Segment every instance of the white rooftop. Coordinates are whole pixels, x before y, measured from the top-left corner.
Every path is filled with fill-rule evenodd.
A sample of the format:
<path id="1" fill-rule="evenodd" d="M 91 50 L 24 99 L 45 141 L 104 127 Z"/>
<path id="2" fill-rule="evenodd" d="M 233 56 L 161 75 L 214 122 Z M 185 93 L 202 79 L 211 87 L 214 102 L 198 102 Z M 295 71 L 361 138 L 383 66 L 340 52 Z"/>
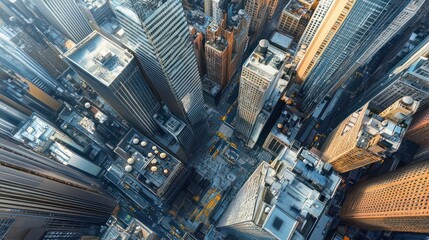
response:
<path id="1" fill-rule="evenodd" d="M 124 69 L 134 58 L 132 54 L 125 49 L 115 44 L 115 43 L 96 32 L 94 32 L 87 37 L 67 52 L 66 51 L 65 56 L 78 65 L 93 76 L 104 85 L 109 86 L 120 74 Z"/>
<path id="2" fill-rule="evenodd" d="M 270 81 L 273 80 L 276 75 L 281 71 L 281 67 L 285 60 L 286 53 L 278 48 L 277 48 L 272 45 L 268 44 L 267 51 L 264 55 L 258 52 L 259 44 L 256 48 L 246 61 L 242 67 L 247 68 L 259 75 Z"/>

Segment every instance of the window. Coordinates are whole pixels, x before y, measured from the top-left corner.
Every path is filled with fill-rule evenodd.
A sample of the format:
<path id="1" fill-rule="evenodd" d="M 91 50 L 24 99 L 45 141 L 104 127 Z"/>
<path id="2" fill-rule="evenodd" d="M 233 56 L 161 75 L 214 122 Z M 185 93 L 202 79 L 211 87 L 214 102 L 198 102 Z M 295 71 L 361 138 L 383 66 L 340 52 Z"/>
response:
<path id="1" fill-rule="evenodd" d="M 15 219 L 0 219 L 0 239 L 5 239 L 5 237 L 7 233 L 11 227 L 12 225 L 15 221 Z"/>

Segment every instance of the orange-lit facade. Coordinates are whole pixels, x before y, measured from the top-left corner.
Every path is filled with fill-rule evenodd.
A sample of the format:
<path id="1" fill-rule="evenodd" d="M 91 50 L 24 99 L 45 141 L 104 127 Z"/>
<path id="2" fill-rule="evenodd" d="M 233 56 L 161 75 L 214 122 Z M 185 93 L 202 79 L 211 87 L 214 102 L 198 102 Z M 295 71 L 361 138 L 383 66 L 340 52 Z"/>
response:
<path id="1" fill-rule="evenodd" d="M 340 28 L 342 24 L 347 17 L 349 13 L 356 1 L 357 0 L 335 0 L 332 4 L 318 30 L 315 35 L 313 39 L 307 48 L 305 54 L 298 65 L 296 70 L 297 72 L 297 80 L 304 81 L 317 62 L 336 33 Z"/>
<path id="2" fill-rule="evenodd" d="M 368 104 L 361 109 L 354 113 L 346 119 L 335 129 L 331 133 L 328 137 L 322 149 L 323 154 L 322 156 L 324 160 L 332 165 L 336 171 L 342 173 L 382 160 L 381 156 L 374 155 L 370 152 L 357 146 L 357 140 L 359 135 L 367 113 Z"/>
<path id="3" fill-rule="evenodd" d="M 411 122 L 411 117 L 415 112 L 418 107 L 418 102 L 409 97 L 404 97 L 393 104 L 379 115 L 372 113 L 368 108 L 368 103 L 360 109 L 352 114 L 330 133 L 322 149 L 324 161 L 329 162 L 335 170 L 341 173 L 347 172 L 370 164 L 379 161 L 383 160 L 387 153 L 392 153 L 397 151 L 405 134 L 407 124 Z M 407 123 L 402 126 L 402 122 Z"/>
<path id="4" fill-rule="evenodd" d="M 364 229 L 409 232 L 418 232 L 425 233 L 429 232 L 429 162 L 428 160 L 407 166 L 396 171 L 367 181 L 357 185 L 348 195 L 340 213 L 341 218 L 350 224 Z"/>

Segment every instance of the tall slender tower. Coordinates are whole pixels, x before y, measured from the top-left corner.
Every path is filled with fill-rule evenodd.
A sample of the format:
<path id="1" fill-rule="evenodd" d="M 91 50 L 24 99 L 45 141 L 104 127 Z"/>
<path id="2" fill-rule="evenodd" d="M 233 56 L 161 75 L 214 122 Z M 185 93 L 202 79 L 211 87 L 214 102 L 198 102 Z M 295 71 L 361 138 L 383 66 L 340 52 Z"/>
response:
<path id="1" fill-rule="evenodd" d="M 76 43 L 81 41 L 92 32 L 92 30 L 87 20 L 80 10 L 76 1 L 72 0 L 65 0 L 61 1 L 51 0 L 34 0 L 35 5 L 43 15 L 52 25 L 65 34 L 70 38 Z"/>
<path id="2" fill-rule="evenodd" d="M 349 13 L 345 18 L 344 13 L 340 13 L 336 19 L 341 20 L 341 25 L 331 40 L 326 42 L 322 41 L 320 45 L 327 45 L 318 59 L 310 64 L 308 60 L 304 72 L 308 72 L 302 91 L 304 96 L 303 109 L 307 111 L 312 111 L 317 104 L 329 93 L 331 93 L 347 79 L 342 75 L 347 75 L 350 69 L 358 69 L 353 65 L 359 61 L 365 62 L 371 57 L 406 24 L 411 17 L 415 9 L 420 7 L 414 5 L 417 1 L 386 0 L 368 1 L 357 1 L 352 0 L 343 2 L 347 2 L 346 6 L 353 5 L 343 9 Z M 332 26 L 337 29 L 337 24 Z M 414 6 L 408 9 L 409 5 Z"/>
<path id="3" fill-rule="evenodd" d="M 30 25 L 19 25 L 12 26 L 4 25 L 0 27 L 0 32 L 9 37 L 10 41 L 14 43 L 18 47 L 22 50 L 30 57 L 39 64 L 47 71 L 49 75 L 56 79 L 60 77 L 69 67 L 64 60 L 59 57 L 60 52 L 56 50 L 43 34 L 38 30 L 34 27 Z"/>
<path id="4" fill-rule="evenodd" d="M 125 119 L 133 126 L 148 135 L 153 136 L 159 128 L 154 119 L 153 116 L 161 107 L 158 97 L 154 94 L 138 64 L 137 59 L 129 52 L 112 41 L 96 32 L 94 32 L 67 52 L 65 54 L 66 58 L 72 67 L 88 84 L 93 89 L 121 115 Z"/>
<path id="5" fill-rule="evenodd" d="M 396 102 L 380 114 L 372 114 L 368 108 L 369 104 L 367 104 L 352 114 L 330 133 L 322 149 L 323 153 L 322 158 L 327 162 L 331 164 L 335 170 L 341 173 L 347 172 L 372 163 L 383 160 L 386 155 L 397 151 L 401 143 L 406 130 L 406 127 L 401 124 L 404 120 L 408 125 L 411 121 L 411 117 L 417 109 L 418 103 L 410 97 L 404 97 Z"/>
<path id="6" fill-rule="evenodd" d="M 178 0 L 168 0 L 164 1 L 158 0 L 147 1 L 137 0 L 132 0 L 128 2 L 111 1 L 111 4 L 117 17 L 125 32 L 128 41 L 123 43 L 134 51 L 142 67 L 149 77 L 160 96 L 171 112 L 176 116 L 187 123 L 193 131 L 196 136 L 205 132 L 206 125 L 202 85 L 185 15 L 181 2 Z"/>
<path id="7" fill-rule="evenodd" d="M 245 2 L 245 11 L 249 14 L 250 18 L 249 36 L 251 40 L 251 42 L 254 42 L 261 34 L 264 26 L 266 22 L 269 15 L 269 4 L 268 0 L 250 0 Z"/>
<path id="8" fill-rule="evenodd" d="M 250 139 L 256 123 L 259 116 L 266 115 L 263 111 L 265 103 L 269 100 L 276 88 L 279 80 L 282 75 L 286 60 L 286 53 L 279 49 L 269 44 L 267 40 L 261 40 L 258 46 L 245 62 L 243 66 L 240 82 L 238 101 L 238 110 L 236 124 L 235 126 L 237 135 L 245 141 L 250 143 Z"/>
<path id="9" fill-rule="evenodd" d="M 368 180 L 357 185 L 348 195 L 341 209 L 340 214 L 341 218 L 347 222 L 364 229 L 409 232 L 417 232 L 428 233 L 429 218 L 429 214 L 428 210 L 429 206 L 429 161 L 427 160 L 415 164 L 409 165 L 390 173 Z"/>
<path id="10" fill-rule="evenodd" d="M 14 73 L 24 77 L 29 80 L 38 87 L 44 91 L 49 93 L 55 91 L 59 86 L 58 82 L 37 62 L 32 58 L 23 50 L 10 40 L 16 37 L 16 32 L 12 31 L 4 31 L 1 33 L 0 31 L 0 68 L 2 68 L 14 72 Z"/>
<path id="11" fill-rule="evenodd" d="M 325 17 L 332 4 L 335 0 L 320 0 L 317 7 L 312 15 L 312 16 L 306 28 L 299 41 L 298 48 L 299 50 L 304 43 L 307 47 L 315 36 L 317 34 L 316 33 Z"/>
<path id="12" fill-rule="evenodd" d="M 114 208 L 115 204 L 114 200 L 101 190 L 100 186 L 92 179 L 79 172 L 24 148 L 0 137 L 0 227 L 0 239 L 77 239 L 84 234 L 96 234 L 98 227 L 106 222 Z"/>

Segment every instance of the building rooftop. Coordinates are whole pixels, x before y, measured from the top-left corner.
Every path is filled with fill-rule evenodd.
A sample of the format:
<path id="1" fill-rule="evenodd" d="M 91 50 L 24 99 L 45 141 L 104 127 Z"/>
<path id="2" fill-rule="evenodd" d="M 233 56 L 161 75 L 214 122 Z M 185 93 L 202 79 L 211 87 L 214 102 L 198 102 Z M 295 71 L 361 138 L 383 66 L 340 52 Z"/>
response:
<path id="1" fill-rule="evenodd" d="M 218 227 L 224 227 L 228 229 L 250 220 L 258 227 L 269 233 L 277 239 L 306 239 L 318 223 L 319 219 L 327 208 L 341 181 L 341 179 L 332 169 L 330 165 L 322 162 L 320 157 L 314 153 L 306 149 L 294 150 L 286 147 L 279 155 L 275 161 L 271 164 L 264 162 L 260 165 L 239 191 L 219 222 Z M 237 211 L 244 213 L 236 215 Z M 246 209 L 250 211 L 245 214 Z M 245 228 L 240 230 L 245 232 Z"/>
<path id="2" fill-rule="evenodd" d="M 113 240 L 111 239 L 120 240 L 157 240 L 162 239 L 158 235 L 145 225 L 141 222 L 136 219 L 137 218 L 132 218 L 130 222 L 125 226 L 123 226 L 123 223 L 119 222 L 117 218 L 111 215 L 107 222 L 108 227 L 105 231 L 100 237 L 101 240 Z"/>
<path id="3" fill-rule="evenodd" d="M 411 121 L 411 119 L 407 119 L 405 125 L 401 124 L 397 124 L 390 120 L 373 113 L 368 109 L 368 104 L 359 112 L 355 112 L 348 118 L 348 122 L 344 128 L 342 132 L 346 132 L 352 129 L 358 118 L 360 114 L 365 114 L 362 124 L 361 129 L 357 136 L 356 143 L 359 148 L 367 149 L 375 154 L 381 155 L 388 152 L 391 153 L 396 152 L 399 148 L 407 128 Z"/>
<path id="4" fill-rule="evenodd" d="M 76 64 L 82 67 L 86 71 L 96 77 L 98 81 L 107 86 L 111 84 L 131 61 L 133 60 L 134 56 L 127 50 L 121 47 L 105 37 L 96 32 L 95 31 L 71 49 L 65 53 L 66 57 Z"/>
<path id="5" fill-rule="evenodd" d="M 270 42 L 274 45 L 278 47 L 284 51 L 287 51 L 291 45 L 293 41 L 293 37 L 290 37 L 292 36 L 282 34 L 276 31 L 276 32 L 273 33 L 270 39 Z"/>
<path id="6" fill-rule="evenodd" d="M 202 86 L 203 90 L 211 94 L 209 95 L 216 96 L 221 90 L 221 89 L 220 85 L 212 81 L 207 77 L 203 77 L 205 78 L 202 78 Z"/>
<path id="7" fill-rule="evenodd" d="M 186 12 L 186 16 L 188 24 L 194 27 L 199 32 L 206 33 L 208 26 L 209 28 L 211 18 L 205 15 L 204 12 L 197 10 L 189 10 L 187 11 Z"/>
<path id="8" fill-rule="evenodd" d="M 301 127 L 300 118 L 301 120 L 301 115 L 297 110 L 295 111 L 291 108 L 286 107 L 283 111 L 281 115 L 277 120 L 270 133 L 272 134 L 278 139 L 284 143 L 289 146 L 291 146 L 297 135 Z"/>
<path id="9" fill-rule="evenodd" d="M 243 67 L 247 68 L 268 80 L 273 80 L 280 70 L 282 66 L 285 61 L 286 53 L 283 51 L 269 44 L 267 40 L 261 40 L 258 46 L 244 63 Z M 263 44 L 263 47 L 260 45 Z"/>
<path id="10" fill-rule="evenodd" d="M 181 133 L 181 132 L 186 126 L 186 124 L 177 118 L 167 110 L 162 109 L 157 113 L 154 116 L 155 121 L 166 131 L 174 136 L 176 136 Z"/>
<path id="11" fill-rule="evenodd" d="M 299 17 L 307 13 L 308 11 L 308 7 L 313 4 L 314 1 L 310 0 L 292 0 L 286 5 L 283 11 Z"/>
<path id="12" fill-rule="evenodd" d="M 71 146 L 78 150 L 83 150 L 83 148 L 59 130 L 53 127 L 50 123 L 33 113 L 29 119 L 23 123 L 21 127 L 17 129 L 17 130 L 13 136 L 14 139 L 26 144 L 28 146 L 33 150 L 38 152 L 42 152 L 53 157 L 55 159 L 65 165 L 69 165 L 94 176 L 97 176 L 101 170 L 100 167 L 80 156 L 65 145 L 66 144 Z"/>
<path id="13" fill-rule="evenodd" d="M 114 175 L 107 178 L 119 185 L 127 184 L 134 191 L 139 194 L 140 192 L 149 197 L 154 201 L 158 202 L 159 198 L 164 198 L 166 194 L 170 189 L 172 182 L 176 180 L 183 168 L 183 164 L 177 159 L 155 143 L 132 128 L 120 142 L 114 151 L 121 157 L 108 168 L 108 172 Z M 116 179 L 116 181 L 111 180 Z"/>
<path id="14" fill-rule="evenodd" d="M 226 39 L 221 36 L 218 36 L 211 40 L 207 40 L 205 44 L 210 46 L 219 51 L 223 51 L 228 47 L 228 43 Z M 212 31 L 214 33 L 218 31 L 219 30 L 219 26 L 214 22 L 210 22 L 212 23 L 208 26 L 208 31 Z"/>

